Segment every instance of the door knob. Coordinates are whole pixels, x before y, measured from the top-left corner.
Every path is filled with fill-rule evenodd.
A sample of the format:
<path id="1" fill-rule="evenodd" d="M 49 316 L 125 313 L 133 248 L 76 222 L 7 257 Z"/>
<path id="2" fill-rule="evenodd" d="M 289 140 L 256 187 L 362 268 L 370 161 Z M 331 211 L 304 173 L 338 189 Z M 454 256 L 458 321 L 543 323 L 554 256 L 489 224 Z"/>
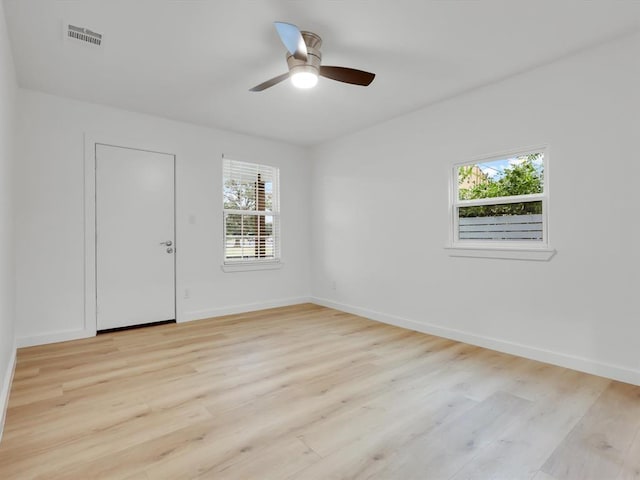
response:
<path id="1" fill-rule="evenodd" d="M 168 247 L 170 247 L 172 245 L 172 241 L 170 240 L 164 242 L 160 242 L 160 245 L 164 245 Z"/>
<path id="2" fill-rule="evenodd" d="M 170 247 L 166 249 L 167 253 L 173 253 L 173 248 Z"/>

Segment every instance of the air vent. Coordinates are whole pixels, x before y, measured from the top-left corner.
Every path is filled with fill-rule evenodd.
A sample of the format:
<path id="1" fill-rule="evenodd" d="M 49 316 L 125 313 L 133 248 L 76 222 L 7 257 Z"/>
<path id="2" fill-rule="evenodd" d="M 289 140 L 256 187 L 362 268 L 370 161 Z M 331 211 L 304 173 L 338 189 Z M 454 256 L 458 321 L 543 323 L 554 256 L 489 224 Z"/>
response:
<path id="1" fill-rule="evenodd" d="M 71 24 L 67 24 L 66 34 L 67 38 L 74 41 L 83 42 L 84 45 L 100 46 L 102 42 L 102 34 L 97 33 L 83 27 L 79 27 Z"/>

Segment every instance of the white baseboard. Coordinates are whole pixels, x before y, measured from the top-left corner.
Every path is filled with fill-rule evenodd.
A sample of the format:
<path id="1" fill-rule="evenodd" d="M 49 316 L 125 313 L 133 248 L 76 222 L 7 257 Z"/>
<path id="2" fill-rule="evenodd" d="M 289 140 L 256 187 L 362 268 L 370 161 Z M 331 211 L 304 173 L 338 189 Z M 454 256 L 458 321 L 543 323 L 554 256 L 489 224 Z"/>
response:
<path id="1" fill-rule="evenodd" d="M 311 302 L 311 297 L 305 296 L 303 297 L 294 297 L 264 302 L 238 305 L 198 311 L 188 311 L 179 316 L 179 322 L 189 321 L 207 318 L 248 312 L 271 308 L 287 306 Z M 26 337 L 20 337 L 16 339 L 18 348 L 55 343 L 92 337 L 96 335 L 96 329 L 82 329 L 78 330 L 71 330 Z"/>
<path id="2" fill-rule="evenodd" d="M 80 339 L 87 338 L 95 336 L 96 332 L 95 330 L 80 329 L 82 330 L 71 330 L 26 337 L 17 337 L 16 342 L 18 348 L 34 346 Z"/>
<path id="3" fill-rule="evenodd" d="M 336 302 L 327 299 L 312 297 L 311 301 L 319 305 L 343 311 L 388 324 L 428 334 L 446 338 L 514 355 L 600 376 L 640 386 L 640 371 L 587 358 L 552 351 L 521 344 L 475 334 L 459 330 L 421 322 L 375 311 L 364 308 Z"/>
<path id="4" fill-rule="evenodd" d="M 9 362 L 3 376 L 2 388 L 0 391 L 0 442 L 2 438 L 7 408 L 8 408 L 9 396 L 15 370 L 17 350 L 17 348 L 14 341 L 14 344 Z"/>
<path id="5" fill-rule="evenodd" d="M 213 309 L 194 311 L 188 311 L 183 314 L 181 321 L 190 321 L 235 314 L 244 313 L 271 308 L 289 306 L 312 302 L 312 297 L 304 296 L 306 297 L 295 297 L 265 302 L 237 305 Z"/>

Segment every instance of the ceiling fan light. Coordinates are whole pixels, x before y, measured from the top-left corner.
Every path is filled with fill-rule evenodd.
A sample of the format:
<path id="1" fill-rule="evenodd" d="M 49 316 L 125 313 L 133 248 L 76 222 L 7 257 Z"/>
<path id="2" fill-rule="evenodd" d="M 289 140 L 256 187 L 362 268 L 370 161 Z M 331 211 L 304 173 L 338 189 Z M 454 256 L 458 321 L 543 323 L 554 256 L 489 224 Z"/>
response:
<path id="1" fill-rule="evenodd" d="M 316 73 L 308 71 L 299 71 L 291 75 L 291 81 L 294 86 L 301 89 L 306 89 L 313 88 L 317 84 L 318 80 L 318 76 Z"/>

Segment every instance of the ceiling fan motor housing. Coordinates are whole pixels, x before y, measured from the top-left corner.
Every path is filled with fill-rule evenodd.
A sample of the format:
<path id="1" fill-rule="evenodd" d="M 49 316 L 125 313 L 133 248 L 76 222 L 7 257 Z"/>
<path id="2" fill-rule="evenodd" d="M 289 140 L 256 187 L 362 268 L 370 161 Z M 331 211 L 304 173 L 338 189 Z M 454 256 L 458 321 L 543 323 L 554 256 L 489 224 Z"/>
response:
<path id="1" fill-rule="evenodd" d="M 321 63 L 321 54 L 320 49 L 322 42 L 321 37 L 314 33 L 306 31 L 302 31 L 301 34 L 307 48 L 307 61 L 297 59 L 291 54 L 287 52 L 286 60 L 289 68 L 290 74 L 306 71 L 311 72 L 318 75 Z"/>

